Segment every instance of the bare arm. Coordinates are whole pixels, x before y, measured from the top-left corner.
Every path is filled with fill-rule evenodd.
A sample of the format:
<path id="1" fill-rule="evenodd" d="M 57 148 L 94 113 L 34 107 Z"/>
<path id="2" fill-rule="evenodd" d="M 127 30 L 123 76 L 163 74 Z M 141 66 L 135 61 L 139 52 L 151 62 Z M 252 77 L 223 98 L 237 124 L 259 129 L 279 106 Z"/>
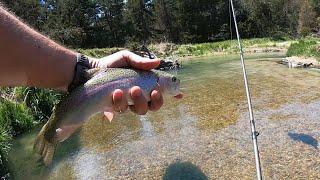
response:
<path id="1" fill-rule="evenodd" d="M 70 84 L 73 78 L 76 59 L 76 53 L 63 47 L 42 35 L 21 22 L 16 17 L 9 13 L 2 7 L 0 5 L 0 86 L 32 86 L 61 89 L 66 90 L 68 85 Z"/>

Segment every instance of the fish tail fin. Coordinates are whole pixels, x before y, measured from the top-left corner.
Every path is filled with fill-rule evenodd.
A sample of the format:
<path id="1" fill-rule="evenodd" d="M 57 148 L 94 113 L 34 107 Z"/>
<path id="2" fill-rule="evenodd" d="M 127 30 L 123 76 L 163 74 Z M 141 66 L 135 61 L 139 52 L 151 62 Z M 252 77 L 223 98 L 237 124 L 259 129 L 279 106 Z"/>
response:
<path id="1" fill-rule="evenodd" d="M 47 167 L 50 163 L 51 164 L 53 157 L 56 145 L 58 143 L 50 142 L 45 138 L 45 132 L 47 131 L 48 121 L 43 127 L 40 132 L 37 136 L 35 140 L 34 147 L 33 147 L 35 151 L 41 155 L 44 163 Z"/>
<path id="2" fill-rule="evenodd" d="M 49 128 L 47 128 L 51 125 L 49 125 L 51 118 L 50 118 L 47 123 L 43 126 L 41 130 L 37 136 L 35 140 L 33 148 L 36 152 L 42 156 L 43 162 L 46 166 L 50 165 L 52 161 L 56 146 L 57 146 L 57 141 L 51 139 L 47 139 L 45 135 Z"/>

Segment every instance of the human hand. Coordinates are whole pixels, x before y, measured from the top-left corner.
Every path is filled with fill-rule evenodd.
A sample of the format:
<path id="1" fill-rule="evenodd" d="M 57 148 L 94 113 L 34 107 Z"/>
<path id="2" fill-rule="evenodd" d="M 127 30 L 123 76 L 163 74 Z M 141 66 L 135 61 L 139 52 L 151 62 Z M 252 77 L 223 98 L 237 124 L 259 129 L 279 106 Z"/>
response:
<path id="1" fill-rule="evenodd" d="M 147 114 L 148 110 L 155 111 L 159 109 L 163 104 L 163 98 L 161 92 L 157 88 L 151 92 L 150 99 L 149 103 L 143 95 L 141 88 L 137 86 L 133 86 L 129 91 L 131 97 L 135 105 L 128 106 L 127 102 L 125 98 L 122 90 L 118 89 L 113 92 L 113 107 L 114 111 L 118 112 L 122 112 L 126 111 L 128 107 L 135 113 L 141 115 Z M 160 61 L 159 59 L 154 59 L 144 58 L 129 51 L 125 50 L 113 54 L 100 59 L 96 59 L 92 58 L 90 59 L 90 63 L 93 68 L 100 67 L 120 68 L 123 67 L 130 67 L 143 70 L 149 70 L 155 68 L 159 65 Z"/>

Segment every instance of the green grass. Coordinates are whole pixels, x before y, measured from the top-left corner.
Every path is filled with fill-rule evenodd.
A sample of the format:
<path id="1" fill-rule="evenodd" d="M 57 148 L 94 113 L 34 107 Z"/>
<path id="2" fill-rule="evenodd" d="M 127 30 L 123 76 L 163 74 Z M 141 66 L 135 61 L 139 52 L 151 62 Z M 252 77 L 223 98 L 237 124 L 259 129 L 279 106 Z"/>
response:
<path id="1" fill-rule="evenodd" d="M 91 57 L 101 58 L 103 57 L 111 54 L 124 49 L 125 48 L 96 48 L 92 49 L 76 49 L 76 51 L 81 53 L 84 54 L 85 54 Z"/>
<path id="2" fill-rule="evenodd" d="M 29 131 L 41 122 L 45 120 L 51 115 L 53 106 L 56 104 L 61 97 L 61 95 L 53 91 L 36 88 L 17 87 L 15 88 L 1 88 L 0 107 L 0 178 L 4 176 L 8 173 L 7 162 L 7 154 L 10 149 L 11 143 L 12 138 Z"/>
<path id="3" fill-rule="evenodd" d="M 172 53 L 181 56 L 197 56 L 210 55 L 215 53 L 219 53 L 230 54 L 238 53 L 239 51 L 238 45 L 236 40 L 231 40 L 233 41 L 228 40 L 230 41 L 225 41 L 208 43 L 194 44 L 180 45 L 177 50 L 177 51 Z M 257 38 L 255 39 L 247 39 L 241 40 L 241 42 L 245 51 L 249 51 L 249 53 L 252 48 L 258 49 L 265 48 L 286 48 L 287 45 L 286 42 L 289 43 L 292 41 L 279 41 L 273 40 L 269 38 Z"/>
<path id="4" fill-rule="evenodd" d="M 299 41 L 295 43 L 292 43 L 287 52 L 287 56 L 299 56 L 310 57 L 314 57 L 320 60 L 320 39 L 316 39 L 312 38 L 314 39 L 304 39 Z"/>
<path id="5" fill-rule="evenodd" d="M 168 43 L 152 44 L 147 47 L 159 57 L 163 57 L 173 55 L 181 57 L 192 56 L 201 56 L 212 55 L 216 53 L 227 54 L 235 54 L 239 52 L 238 45 L 236 40 L 229 40 L 225 41 L 215 42 L 192 44 L 176 44 Z M 270 38 L 257 38 L 253 39 L 245 39 L 241 40 L 243 46 L 245 51 L 248 52 L 254 51 L 251 49 L 260 49 L 260 52 L 263 52 L 263 49 L 271 48 L 275 49 L 280 48 L 287 49 L 292 41 L 290 40 L 274 40 Z M 125 48 L 103 48 L 99 49 L 97 48 L 95 49 L 77 49 L 77 51 L 92 57 L 96 57 L 100 58 L 118 51 Z M 132 51 L 134 49 L 127 48 Z"/>
<path id="6" fill-rule="evenodd" d="M 34 127 L 35 123 L 34 118 L 31 112 L 32 111 L 28 109 L 25 104 L 21 103 L 16 103 L 6 99 L 0 99 L 0 175 L 1 177 L 8 173 L 8 169 L 6 165 L 7 163 L 7 154 L 10 149 L 11 141 L 12 137 L 20 134 L 30 130 L 30 129 Z"/>

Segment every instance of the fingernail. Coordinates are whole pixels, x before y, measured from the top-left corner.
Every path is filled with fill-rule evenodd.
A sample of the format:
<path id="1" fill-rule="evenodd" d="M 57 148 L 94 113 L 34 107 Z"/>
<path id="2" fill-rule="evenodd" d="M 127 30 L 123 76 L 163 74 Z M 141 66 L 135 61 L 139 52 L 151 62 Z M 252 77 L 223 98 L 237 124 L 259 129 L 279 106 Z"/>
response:
<path id="1" fill-rule="evenodd" d="M 155 98 L 157 99 L 155 100 L 160 100 L 161 98 L 160 93 L 158 92 L 156 92 Z"/>
<path id="2" fill-rule="evenodd" d="M 137 87 L 133 87 L 131 90 L 131 95 L 137 97 L 141 96 L 142 93 L 141 90 L 138 90 L 141 88 Z"/>

